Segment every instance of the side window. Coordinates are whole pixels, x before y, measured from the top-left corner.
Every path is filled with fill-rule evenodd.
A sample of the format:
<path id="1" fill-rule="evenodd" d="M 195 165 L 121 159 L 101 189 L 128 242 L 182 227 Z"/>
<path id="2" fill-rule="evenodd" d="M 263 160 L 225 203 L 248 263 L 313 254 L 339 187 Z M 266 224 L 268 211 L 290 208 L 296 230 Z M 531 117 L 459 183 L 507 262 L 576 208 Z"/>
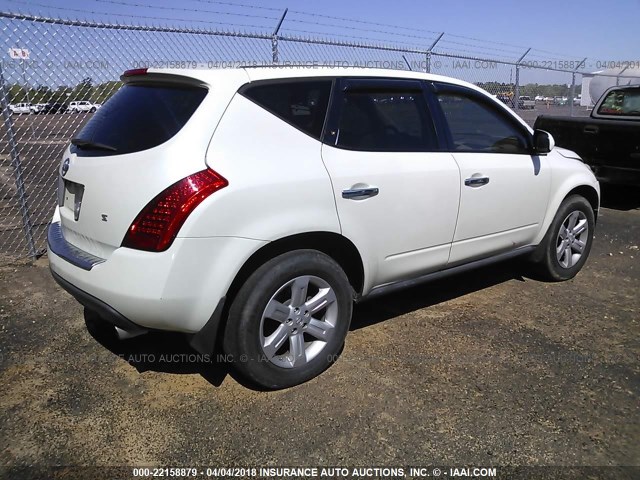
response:
<path id="1" fill-rule="evenodd" d="M 461 152 L 477 152 L 529 154 L 528 139 L 523 129 L 519 129 L 507 118 L 505 114 L 477 99 L 458 93 L 440 93 L 438 97 L 439 103 L 442 108 L 452 136 L 454 151 Z"/>
<path id="2" fill-rule="evenodd" d="M 366 151 L 434 151 L 437 147 L 437 141 L 433 123 L 424 96 L 419 92 L 395 92 L 347 91 L 343 99 L 341 116 L 338 125 L 337 146 L 348 149 Z"/>
<path id="3" fill-rule="evenodd" d="M 290 80 L 281 82 L 258 84 L 250 84 L 241 91 L 244 96 L 291 125 L 319 140 L 321 136 L 331 90 L 332 80 Z"/>

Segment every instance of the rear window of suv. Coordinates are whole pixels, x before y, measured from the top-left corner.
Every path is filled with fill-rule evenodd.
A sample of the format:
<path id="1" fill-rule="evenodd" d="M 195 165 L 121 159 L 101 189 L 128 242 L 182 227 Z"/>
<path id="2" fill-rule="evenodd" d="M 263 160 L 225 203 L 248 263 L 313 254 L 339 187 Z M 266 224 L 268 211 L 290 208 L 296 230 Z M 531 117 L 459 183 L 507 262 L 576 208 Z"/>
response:
<path id="1" fill-rule="evenodd" d="M 74 138 L 72 150 L 80 156 L 117 155 L 147 150 L 166 142 L 181 130 L 207 94 L 207 89 L 201 87 L 158 84 L 126 84 L 97 111 L 86 125 Z"/>

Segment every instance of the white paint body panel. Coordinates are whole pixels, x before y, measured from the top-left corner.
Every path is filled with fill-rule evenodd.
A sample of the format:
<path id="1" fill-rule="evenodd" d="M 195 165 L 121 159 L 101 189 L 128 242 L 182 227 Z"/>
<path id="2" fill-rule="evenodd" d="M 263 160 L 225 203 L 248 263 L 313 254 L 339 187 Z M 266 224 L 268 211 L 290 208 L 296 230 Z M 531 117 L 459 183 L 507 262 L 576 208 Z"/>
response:
<path id="1" fill-rule="evenodd" d="M 547 157 L 512 154 L 461 153 L 457 152 L 453 154 L 460 168 L 461 174 L 461 189 L 460 208 L 450 260 L 450 265 L 487 256 L 531 244 L 538 233 L 546 211 L 551 179 L 551 171 Z M 490 183 L 480 186 L 464 186 L 464 180 L 475 176 L 488 177 Z"/>
<path id="2" fill-rule="evenodd" d="M 189 217 L 180 234 L 188 237 L 235 236 L 270 241 L 300 233 L 319 231 L 341 233 L 332 195 L 331 182 L 320 159 L 321 143 L 284 122 L 241 95 L 236 94 L 227 109 L 208 148 L 206 159 L 207 165 L 229 180 L 229 185 L 210 197 Z"/>
<path id="3" fill-rule="evenodd" d="M 341 224 L 342 234 L 353 242 L 359 250 L 365 266 L 366 275 L 365 292 L 372 287 L 445 267 L 448 260 L 455 227 L 460 193 L 460 175 L 458 167 L 450 153 L 399 152 L 365 152 L 345 150 L 323 145 L 322 157 L 333 182 L 333 191 Z M 342 198 L 342 191 L 359 187 L 369 186 L 378 188 L 380 193 L 373 197 L 360 200 Z"/>

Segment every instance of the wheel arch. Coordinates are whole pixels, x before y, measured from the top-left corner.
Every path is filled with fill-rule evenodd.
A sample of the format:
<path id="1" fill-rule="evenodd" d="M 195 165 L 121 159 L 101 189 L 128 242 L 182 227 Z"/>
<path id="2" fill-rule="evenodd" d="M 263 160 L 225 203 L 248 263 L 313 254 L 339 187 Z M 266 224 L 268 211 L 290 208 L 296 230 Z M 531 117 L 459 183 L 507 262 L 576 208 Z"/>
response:
<path id="1" fill-rule="evenodd" d="M 594 212 L 594 216 L 597 220 L 600 201 L 599 186 L 597 181 L 592 173 L 586 174 L 581 172 L 580 174 L 568 176 L 560 181 L 552 183 L 552 192 L 554 192 L 549 201 L 543 223 L 533 244 L 537 245 L 542 241 L 548 230 L 558 210 L 564 201 L 571 195 L 580 195 L 584 197 L 592 207 Z"/>
<path id="2" fill-rule="evenodd" d="M 589 202 L 592 207 L 594 213 L 594 217 L 597 222 L 598 217 L 599 207 L 599 195 L 595 188 L 591 186 L 587 185 L 581 185 L 574 188 L 566 194 L 560 203 L 561 205 L 570 195 L 579 195 L 585 198 Z"/>
<path id="3" fill-rule="evenodd" d="M 237 292 L 248 278 L 258 267 L 279 255 L 296 250 L 308 249 L 317 250 L 329 256 L 341 266 L 356 294 L 361 293 L 364 283 L 364 268 L 361 256 L 355 245 L 347 238 L 339 234 L 331 232 L 308 232 L 289 236 L 270 242 L 259 249 L 248 258 L 236 275 L 228 290 L 225 303 L 231 303 Z"/>

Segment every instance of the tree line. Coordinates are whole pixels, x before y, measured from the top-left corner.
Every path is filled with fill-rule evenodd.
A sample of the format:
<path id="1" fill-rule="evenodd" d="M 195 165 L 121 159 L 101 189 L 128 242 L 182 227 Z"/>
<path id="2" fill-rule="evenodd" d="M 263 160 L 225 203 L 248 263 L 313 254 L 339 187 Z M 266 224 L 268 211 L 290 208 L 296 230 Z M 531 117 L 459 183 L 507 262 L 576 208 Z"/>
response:
<path id="1" fill-rule="evenodd" d="M 73 87 L 67 86 L 59 86 L 55 89 L 45 85 L 26 88 L 19 84 L 12 84 L 8 86 L 8 97 L 9 103 L 15 104 L 16 103 L 29 102 L 33 104 L 46 103 L 60 103 L 67 104 L 70 102 L 84 100 L 102 104 L 119 89 L 122 84 L 120 81 L 111 81 L 94 85 L 92 79 L 87 77 Z"/>
<path id="2" fill-rule="evenodd" d="M 519 86 L 519 95 L 533 97 L 537 96 L 552 97 L 560 96 L 561 97 L 569 97 L 570 93 L 570 87 L 565 84 L 546 84 L 530 83 Z M 487 82 L 479 82 L 475 84 L 494 95 L 505 94 L 515 94 L 515 84 L 511 83 Z M 581 93 L 581 85 L 576 83 L 574 93 L 575 96 Z"/>

